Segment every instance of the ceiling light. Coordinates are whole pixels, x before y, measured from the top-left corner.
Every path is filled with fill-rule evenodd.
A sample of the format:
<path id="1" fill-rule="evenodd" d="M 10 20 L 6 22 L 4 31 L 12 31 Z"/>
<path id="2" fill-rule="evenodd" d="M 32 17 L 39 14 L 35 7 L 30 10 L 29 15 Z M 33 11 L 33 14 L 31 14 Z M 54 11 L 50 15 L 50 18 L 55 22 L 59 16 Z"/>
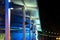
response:
<path id="1" fill-rule="evenodd" d="M 15 8 L 10 8 L 12 10 Z"/>
<path id="2" fill-rule="evenodd" d="M 53 34 L 53 32 L 50 33 Z"/>
<path id="3" fill-rule="evenodd" d="M 11 0 L 8 0 L 8 2 L 11 2 Z"/>

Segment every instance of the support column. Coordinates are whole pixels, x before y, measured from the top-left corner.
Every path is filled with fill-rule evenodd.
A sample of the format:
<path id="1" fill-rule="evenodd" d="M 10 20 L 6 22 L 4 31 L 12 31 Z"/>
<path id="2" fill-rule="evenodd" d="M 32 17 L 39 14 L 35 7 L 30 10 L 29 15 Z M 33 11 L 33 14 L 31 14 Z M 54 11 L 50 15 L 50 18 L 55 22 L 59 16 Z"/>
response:
<path id="1" fill-rule="evenodd" d="M 5 40 L 10 40 L 10 13 L 7 11 L 9 11 L 8 7 L 9 9 L 9 4 L 8 0 L 5 0 Z"/>
<path id="2" fill-rule="evenodd" d="M 22 8 L 23 12 L 23 40 L 26 40 L 26 30 L 25 27 L 26 29 L 25 24 L 25 19 L 26 21 L 25 16 L 25 8 L 24 7 Z"/>

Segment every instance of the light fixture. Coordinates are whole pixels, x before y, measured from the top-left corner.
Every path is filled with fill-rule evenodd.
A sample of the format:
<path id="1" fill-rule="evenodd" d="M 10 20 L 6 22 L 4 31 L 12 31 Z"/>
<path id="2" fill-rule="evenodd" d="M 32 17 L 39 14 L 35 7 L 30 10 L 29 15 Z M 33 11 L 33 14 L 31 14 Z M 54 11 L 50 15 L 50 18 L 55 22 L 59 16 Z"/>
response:
<path id="1" fill-rule="evenodd" d="M 60 36 L 59 39 L 60 40 Z"/>
<path id="2" fill-rule="evenodd" d="M 53 32 L 50 33 L 53 34 Z"/>
<path id="3" fill-rule="evenodd" d="M 15 8 L 10 8 L 12 10 Z"/>
<path id="4" fill-rule="evenodd" d="M 60 38 L 55 38 L 58 39 Z"/>
<path id="5" fill-rule="evenodd" d="M 57 35 L 59 34 L 58 32 Z"/>
<path id="6" fill-rule="evenodd" d="M 55 32 L 54 34 L 56 34 Z"/>
<path id="7" fill-rule="evenodd" d="M 49 31 L 49 33 L 50 33 L 50 32 Z"/>
<path id="8" fill-rule="evenodd" d="M 8 0 L 8 2 L 11 2 L 11 0 Z"/>
<path id="9" fill-rule="evenodd" d="M 46 30 L 45 32 L 47 32 Z"/>

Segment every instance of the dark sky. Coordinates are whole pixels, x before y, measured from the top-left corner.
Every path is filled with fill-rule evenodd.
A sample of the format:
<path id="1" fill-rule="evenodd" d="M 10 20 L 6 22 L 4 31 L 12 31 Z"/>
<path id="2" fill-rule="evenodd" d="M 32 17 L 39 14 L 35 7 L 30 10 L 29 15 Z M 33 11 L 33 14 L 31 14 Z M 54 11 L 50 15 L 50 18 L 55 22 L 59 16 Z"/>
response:
<path id="1" fill-rule="evenodd" d="M 46 30 L 56 32 L 60 32 L 60 8 L 59 1 L 55 1 L 51 0 L 50 1 L 44 0 L 38 0 L 38 4 L 40 13 L 40 16 L 41 20 L 42 28 Z"/>

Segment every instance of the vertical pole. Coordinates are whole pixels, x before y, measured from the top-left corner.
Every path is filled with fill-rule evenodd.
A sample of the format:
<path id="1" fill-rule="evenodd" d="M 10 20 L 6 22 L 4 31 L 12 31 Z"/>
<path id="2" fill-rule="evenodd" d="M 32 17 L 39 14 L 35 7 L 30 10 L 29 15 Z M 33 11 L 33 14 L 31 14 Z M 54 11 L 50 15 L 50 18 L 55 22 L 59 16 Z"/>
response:
<path id="1" fill-rule="evenodd" d="M 24 5 L 23 9 L 22 7 L 23 11 L 23 40 L 26 40 L 26 35 L 25 32 L 26 34 L 25 25 L 25 19 L 26 21 L 25 16 L 25 4 L 24 0 L 22 0 L 22 1 Z"/>
<path id="2" fill-rule="evenodd" d="M 10 40 L 10 14 L 8 13 L 9 9 L 8 10 L 9 6 L 8 0 L 5 0 L 5 40 Z"/>
<path id="3" fill-rule="evenodd" d="M 25 16 L 25 7 L 22 8 L 23 12 L 23 40 L 26 40 L 26 35 L 25 32 L 26 34 L 25 25 L 25 19 L 26 21 Z"/>

